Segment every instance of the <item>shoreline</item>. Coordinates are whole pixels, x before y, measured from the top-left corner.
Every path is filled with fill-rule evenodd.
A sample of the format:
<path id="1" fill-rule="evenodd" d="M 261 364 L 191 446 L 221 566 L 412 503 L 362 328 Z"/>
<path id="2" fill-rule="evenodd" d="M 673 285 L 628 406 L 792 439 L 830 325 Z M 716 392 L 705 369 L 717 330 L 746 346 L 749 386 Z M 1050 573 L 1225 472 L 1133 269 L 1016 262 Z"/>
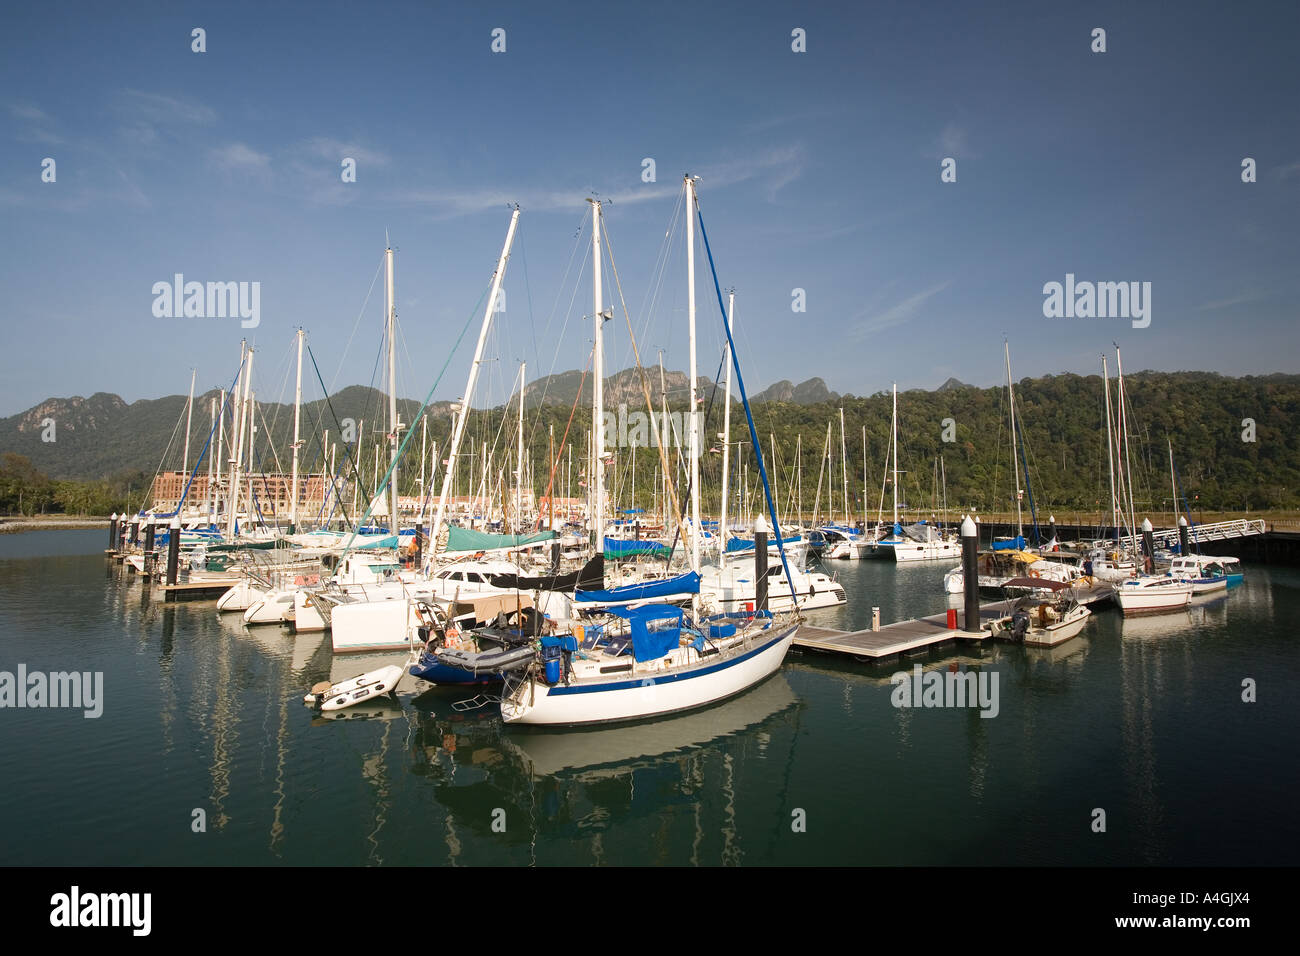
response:
<path id="1" fill-rule="evenodd" d="M 80 530 L 102 528 L 107 528 L 108 518 L 55 516 L 34 516 L 30 517 L 0 517 L 0 535 L 42 530 Z"/>

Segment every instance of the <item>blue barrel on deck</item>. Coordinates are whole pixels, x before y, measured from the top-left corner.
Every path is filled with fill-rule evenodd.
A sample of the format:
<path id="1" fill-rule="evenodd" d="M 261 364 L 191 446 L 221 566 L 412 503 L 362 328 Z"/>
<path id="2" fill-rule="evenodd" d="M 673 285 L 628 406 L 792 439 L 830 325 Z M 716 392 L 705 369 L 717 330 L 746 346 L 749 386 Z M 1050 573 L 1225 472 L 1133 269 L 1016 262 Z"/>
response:
<path id="1" fill-rule="evenodd" d="M 557 646 L 543 646 L 542 653 L 544 668 L 544 677 L 547 684 L 554 685 L 560 682 L 561 676 L 561 647 Z"/>

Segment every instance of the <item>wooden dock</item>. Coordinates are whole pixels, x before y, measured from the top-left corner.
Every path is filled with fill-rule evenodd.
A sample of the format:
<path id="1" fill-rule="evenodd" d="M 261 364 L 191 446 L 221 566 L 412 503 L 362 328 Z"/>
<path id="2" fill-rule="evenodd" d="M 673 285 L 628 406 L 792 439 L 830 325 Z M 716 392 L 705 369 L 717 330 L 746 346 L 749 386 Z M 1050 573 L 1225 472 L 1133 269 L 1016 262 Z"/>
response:
<path id="1" fill-rule="evenodd" d="M 884 625 L 876 632 L 869 628 L 852 632 L 804 624 L 797 632 L 793 642 L 796 647 L 831 653 L 846 654 L 862 660 L 879 661 L 901 656 L 957 640 L 988 640 L 991 632 L 968 633 L 960 628 L 948 628 L 946 611 L 932 616 Z M 990 622 L 1008 614 L 1014 602 L 1000 601 L 980 605 L 981 623 Z M 958 608 L 959 623 L 964 613 Z"/>
<path id="2" fill-rule="evenodd" d="M 211 594 L 220 594 L 237 584 L 242 579 L 237 578 L 213 579 L 185 582 L 179 582 L 175 584 L 155 584 L 156 588 L 164 593 L 164 600 L 173 600 L 185 597 L 199 597 Z"/>

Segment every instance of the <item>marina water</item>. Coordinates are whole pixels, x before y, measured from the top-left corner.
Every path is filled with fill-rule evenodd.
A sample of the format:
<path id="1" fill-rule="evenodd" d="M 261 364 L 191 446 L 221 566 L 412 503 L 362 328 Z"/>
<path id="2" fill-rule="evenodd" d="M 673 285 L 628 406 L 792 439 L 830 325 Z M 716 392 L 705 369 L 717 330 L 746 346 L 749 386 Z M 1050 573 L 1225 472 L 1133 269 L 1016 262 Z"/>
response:
<path id="1" fill-rule="evenodd" d="M 1116 609 L 1100 607 L 1079 638 L 1053 649 L 960 644 L 883 666 L 793 651 L 777 676 L 736 699 L 693 714 L 620 728 L 564 732 L 503 729 L 495 706 L 459 709 L 478 689 L 435 689 L 418 697 L 408 676 L 396 703 L 361 705 L 331 720 L 303 707 L 302 694 L 318 681 L 346 677 L 403 655 L 334 658 L 322 634 L 297 636 L 279 627 L 246 629 L 236 614 L 220 620 L 211 601 L 165 603 L 104 554 L 101 531 L 50 531 L 0 536 L 0 672 L 102 672 L 103 715 L 90 720 L 77 708 L 0 708 L 5 780 L 0 796 L 4 864 L 387 865 L 991 864 L 1172 865 L 1288 864 L 1300 833 L 1293 797 L 1300 787 L 1294 732 L 1300 721 L 1300 670 L 1295 623 L 1300 616 L 1300 570 L 1250 565 L 1244 584 L 1223 597 L 1174 614 L 1124 620 Z M 868 561 L 832 565 L 848 591 L 849 606 L 810 614 L 811 624 L 868 628 L 876 604 L 884 622 L 942 611 L 944 564 L 903 567 Z M 889 675 L 918 663 L 927 670 L 992 669 L 1000 675 L 997 718 L 981 719 L 977 708 L 897 708 Z M 1246 678 L 1256 682 L 1256 703 L 1242 701 Z"/>

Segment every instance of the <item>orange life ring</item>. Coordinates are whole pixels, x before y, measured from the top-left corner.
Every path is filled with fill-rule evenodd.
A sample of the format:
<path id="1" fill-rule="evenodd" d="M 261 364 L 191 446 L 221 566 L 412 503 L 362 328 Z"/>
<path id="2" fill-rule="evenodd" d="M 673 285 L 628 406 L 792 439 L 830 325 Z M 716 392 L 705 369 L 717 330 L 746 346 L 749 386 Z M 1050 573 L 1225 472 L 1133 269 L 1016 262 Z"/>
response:
<path id="1" fill-rule="evenodd" d="M 1028 572 L 1029 577 L 1034 578 L 1041 578 L 1041 572 L 1033 569 L 1029 569 Z"/>

